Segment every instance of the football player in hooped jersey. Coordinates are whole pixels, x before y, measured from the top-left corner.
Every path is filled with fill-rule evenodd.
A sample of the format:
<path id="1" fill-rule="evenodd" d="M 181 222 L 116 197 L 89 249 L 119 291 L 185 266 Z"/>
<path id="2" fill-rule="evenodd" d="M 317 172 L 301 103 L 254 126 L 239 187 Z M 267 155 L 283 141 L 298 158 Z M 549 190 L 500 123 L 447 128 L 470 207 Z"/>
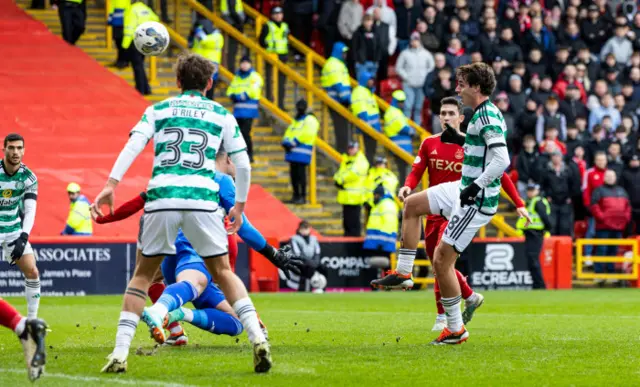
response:
<path id="1" fill-rule="evenodd" d="M 405 202 L 405 210 L 403 216 L 403 227 L 413 229 L 424 214 L 420 209 L 426 199 L 424 195 L 410 195 L 411 191 L 417 187 L 425 171 L 428 170 L 429 188 L 443 183 L 460 180 L 464 155 L 464 149 L 457 144 L 445 143 L 441 141 L 441 133 L 429 137 L 423 141 L 413 165 L 412 170 L 399 194 L 399 199 Z M 443 130 L 459 130 L 465 118 L 462 112 L 462 104 L 454 97 L 446 97 L 441 102 L 440 118 Z M 447 226 L 448 220 L 440 214 L 428 215 L 425 233 L 425 247 L 428 258 L 433 259 L 435 249 Z M 412 287 L 411 268 L 398 265 L 396 269 L 388 274 L 385 278 L 372 281 L 372 285 L 382 288 L 392 289 Z M 466 325 L 471 319 L 476 309 L 481 306 L 484 300 L 482 295 L 473 291 L 462 274 L 456 270 L 456 275 L 461 288 L 462 296 L 465 300 L 465 308 L 463 312 L 463 320 Z M 505 191 L 517 207 L 518 214 L 522 216 L 528 216 L 524 203 L 519 196 L 516 189 L 508 175 L 503 174 L 501 181 Z M 442 331 L 446 325 L 446 316 L 441 301 L 441 297 L 438 280 L 436 279 L 434 291 L 438 313 L 432 331 Z"/>
<path id="2" fill-rule="evenodd" d="M 403 248 L 399 250 L 397 273 L 393 273 L 381 280 L 389 284 L 395 275 L 397 283 L 400 274 L 405 276 L 411 272 L 419 237 L 419 215 L 442 215 L 449 220 L 442 237 L 432 257 L 434 270 L 439 282 L 447 323 L 440 336 L 431 344 L 460 344 L 468 339 L 469 334 L 465 327 L 460 309 L 461 287 L 453 266 L 457 257 L 470 243 L 478 229 L 488 224 L 497 209 L 503 172 L 510 163 L 506 144 L 506 127 L 501 112 L 488 100 L 496 85 L 495 75 L 490 67 L 482 62 L 460 67 L 457 71 L 457 91 L 464 104 L 474 108 L 474 114 L 468 126 L 466 136 L 445 123 L 446 130 L 440 136 L 440 142 L 456 144 L 464 148 L 461 173 L 461 180 L 444 182 L 408 198 L 418 196 L 420 200 L 407 200 L 403 217 Z M 405 197 L 411 191 L 411 187 L 403 187 L 400 196 Z M 478 295 L 474 301 L 478 307 Z M 460 116 L 458 125 L 463 120 Z"/>
<path id="3" fill-rule="evenodd" d="M 251 169 L 245 143 L 235 119 L 222 105 L 205 97 L 205 92 L 212 87 L 213 63 L 199 55 L 189 54 L 179 57 L 176 69 L 177 84 L 183 93 L 148 107 L 138 124 L 131 130 L 129 139 L 112 168 L 108 181 L 91 206 L 93 219 L 103 215 L 101 206 L 108 205 L 112 214 L 115 189 L 133 162 L 152 138 L 155 150 L 152 175 L 147 188 L 147 198 L 140 223 L 139 246 L 141 252 L 137 258 L 137 267 L 125 293 L 117 331 L 115 347 L 102 372 L 124 372 L 127 368 L 127 359 L 131 343 L 146 302 L 147 292 L 163 259 L 176 253 L 175 241 L 180 228 L 199 256 L 203 257 L 207 266 L 240 320 L 253 347 L 254 372 L 267 372 L 272 364 L 269 344 L 261 328 L 255 308 L 243 283 L 231 269 L 229 264 L 227 234 L 223 221 L 224 215 L 219 202 L 219 187 L 215 180 L 215 157 L 223 140 L 226 149 L 236 168 L 236 198 L 234 207 L 228 212 L 231 219 L 229 233 L 235 233 L 240 228 L 251 179 Z M 169 311 L 156 303 L 145 315 L 156 325 L 161 325 Z M 198 296 L 185 281 L 182 297 L 187 303 Z"/>

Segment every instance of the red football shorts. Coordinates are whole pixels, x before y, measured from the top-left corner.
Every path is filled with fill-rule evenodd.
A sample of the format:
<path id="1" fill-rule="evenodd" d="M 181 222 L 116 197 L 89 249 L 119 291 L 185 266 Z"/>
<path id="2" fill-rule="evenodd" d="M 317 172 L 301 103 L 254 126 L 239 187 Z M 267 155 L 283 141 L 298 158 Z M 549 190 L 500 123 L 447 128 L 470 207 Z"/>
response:
<path id="1" fill-rule="evenodd" d="M 448 223 L 447 219 L 441 216 L 437 215 L 438 216 L 428 216 L 425 231 L 425 248 L 428 259 L 433 259 L 435 249 L 442 237 Z"/>

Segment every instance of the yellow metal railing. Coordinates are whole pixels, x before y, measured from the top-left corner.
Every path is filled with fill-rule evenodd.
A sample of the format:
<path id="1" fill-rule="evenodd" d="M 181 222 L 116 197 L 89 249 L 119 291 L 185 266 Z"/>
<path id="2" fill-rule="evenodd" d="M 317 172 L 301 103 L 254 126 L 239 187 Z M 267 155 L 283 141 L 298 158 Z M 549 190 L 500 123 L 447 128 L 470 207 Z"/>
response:
<path id="1" fill-rule="evenodd" d="M 341 155 L 326 142 L 317 137 L 312 154 L 312 158 L 310 166 L 309 181 L 309 200 L 310 204 L 317 204 L 317 175 L 316 171 L 317 163 L 317 157 L 316 152 L 319 148 L 329 157 L 339 163 L 341 160 Z M 288 114 L 280 109 L 277 105 L 261 96 L 260 101 L 261 106 L 268 110 L 276 117 L 289 125 L 293 120 Z M 172 28 L 166 27 L 173 42 L 185 49 L 187 48 L 187 41 Z M 220 64 L 219 69 L 221 77 L 231 80 L 234 75 L 227 69 Z"/>
<path id="2" fill-rule="evenodd" d="M 432 276 L 424 277 L 420 277 L 414 276 L 412 281 L 416 284 L 430 285 L 435 283 L 435 278 Z M 432 267 L 431 261 L 428 259 L 415 259 L 414 262 L 414 267 Z M 397 263 L 397 255 L 393 252 L 390 257 L 390 262 L 391 268 L 395 268 Z M 417 248 L 424 248 L 424 241 L 420 241 Z M 430 270 L 430 274 L 433 275 L 433 270 Z M 398 247 L 400 247 L 400 243 L 398 243 Z"/>
<path id="3" fill-rule="evenodd" d="M 305 56 L 307 68 L 306 70 L 308 79 L 312 82 L 313 70 L 313 64 L 323 67 L 326 61 L 324 57 L 318 54 L 305 44 L 289 34 L 288 41 L 293 48 Z M 262 27 L 268 20 L 268 18 L 253 8 L 244 4 L 244 11 L 247 16 L 255 20 L 256 29 L 255 27 L 256 37 L 258 37 Z M 431 134 L 409 118 L 408 117 L 409 124 L 414 128 L 421 138 L 427 137 Z M 375 95 L 376 100 L 382 111 L 386 111 L 389 107 L 389 105 L 386 101 Z M 357 82 L 351 77 L 351 82 L 352 86 L 357 86 Z M 310 73 L 312 77 L 308 77 Z"/>
<path id="4" fill-rule="evenodd" d="M 112 28 L 108 23 L 110 5 L 112 0 L 105 0 L 105 25 L 106 31 L 105 29 L 106 40 L 105 44 L 107 49 L 112 49 L 113 32 Z"/>
<path id="5" fill-rule="evenodd" d="M 576 239 L 576 279 L 597 279 L 636 280 L 640 279 L 639 274 L 640 257 L 639 252 L 638 239 Z M 584 272 L 583 267 L 586 258 L 583 253 L 583 249 L 584 245 L 631 246 L 633 256 L 629 258 L 618 256 L 597 256 L 591 255 L 589 258 L 590 261 L 596 263 L 630 263 L 632 266 L 632 273 L 598 273 Z"/>
<path id="6" fill-rule="evenodd" d="M 255 42 L 233 27 L 195 0 L 183 0 L 188 6 L 213 22 L 222 31 L 257 55 L 256 71 L 260 71 L 265 61 L 281 72 L 285 74 L 288 79 L 303 88 L 307 94 L 310 93 L 324 104 L 344 117 L 354 126 L 370 136 L 408 164 L 412 164 L 414 157 L 399 147 L 392 141 L 383 134 L 376 131 L 356 117 L 346 108 L 329 97 L 326 93 L 304 77 L 280 61 L 275 55 L 271 55 L 267 52 Z M 274 86 L 272 90 L 277 91 L 278 77 L 273 77 Z"/>

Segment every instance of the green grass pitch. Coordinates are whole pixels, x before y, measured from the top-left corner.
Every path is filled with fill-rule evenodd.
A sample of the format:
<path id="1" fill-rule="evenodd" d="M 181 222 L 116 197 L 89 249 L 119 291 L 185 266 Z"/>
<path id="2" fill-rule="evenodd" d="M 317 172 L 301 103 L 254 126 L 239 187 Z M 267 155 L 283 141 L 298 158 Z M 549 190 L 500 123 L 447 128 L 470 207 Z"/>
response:
<path id="1" fill-rule="evenodd" d="M 471 336 L 466 344 L 450 347 L 435 347 L 427 345 L 438 334 L 430 331 L 435 317 L 433 294 L 429 292 L 392 292 L 337 294 L 258 294 L 253 296 L 257 309 L 268 326 L 271 338 L 274 366 L 268 375 L 253 374 L 250 347 L 244 333 L 238 338 L 216 336 L 186 325 L 191 344 L 182 348 L 159 348 L 154 355 L 135 354 L 139 346 L 148 353 L 154 346 L 143 323 L 139 326 L 129 359 L 129 372 L 121 375 L 104 375 L 99 372 L 113 346 L 122 297 L 42 298 L 41 315 L 50 325 L 47 373 L 37 384 L 41 386 L 198 385 L 225 386 L 359 386 L 388 385 L 517 386 L 526 385 L 627 386 L 640 384 L 640 303 L 637 289 L 534 292 L 487 292 L 485 304 L 468 326 Z M 28 386 L 20 345 L 12 333 L 5 329 L 0 331 L 0 386 Z M 21 298 L 9 298 L 24 313 L 25 301 Z"/>

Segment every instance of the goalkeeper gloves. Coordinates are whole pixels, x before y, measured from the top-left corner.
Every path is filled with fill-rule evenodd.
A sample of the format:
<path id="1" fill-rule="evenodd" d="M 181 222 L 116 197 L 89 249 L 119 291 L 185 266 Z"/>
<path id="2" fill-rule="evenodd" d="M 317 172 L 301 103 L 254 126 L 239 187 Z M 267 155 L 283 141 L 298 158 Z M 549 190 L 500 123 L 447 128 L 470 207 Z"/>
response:
<path id="1" fill-rule="evenodd" d="M 465 142 L 465 137 L 459 133 L 447 123 L 445 123 L 445 129 L 441 136 L 441 141 L 444 143 L 451 143 L 463 146 Z"/>
<path id="2" fill-rule="evenodd" d="M 468 186 L 461 191 L 460 196 L 461 207 L 473 205 L 476 197 L 481 190 L 481 188 L 474 182 Z"/>
<path id="3" fill-rule="evenodd" d="M 17 239 L 7 245 L 10 246 L 15 246 L 11 254 L 12 261 L 10 263 L 12 266 L 16 264 L 19 259 L 23 256 L 26 245 L 28 242 L 29 235 L 23 231 Z"/>
<path id="4" fill-rule="evenodd" d="M 282 248 L 276 250 L 276 249 L 268 244 L 259 252 L 277 267 L 283 271 L 287 279 L 290 279 L 290 272 L 300 275 L 302 269 L 304 265 L 304 261 L 298 257 L 294 257 L 291 246 L 287 245 Z"/>

